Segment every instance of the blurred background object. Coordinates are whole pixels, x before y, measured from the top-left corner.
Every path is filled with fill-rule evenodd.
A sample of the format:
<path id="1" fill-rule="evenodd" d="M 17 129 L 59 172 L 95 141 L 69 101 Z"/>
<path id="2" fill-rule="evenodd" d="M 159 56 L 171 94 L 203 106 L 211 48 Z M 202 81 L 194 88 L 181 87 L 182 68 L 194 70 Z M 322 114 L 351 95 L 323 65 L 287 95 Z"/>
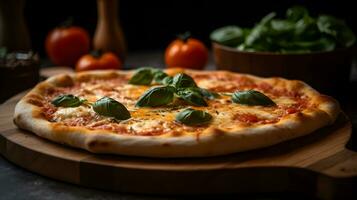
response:
<path id="1" fill-rule="evenodd" d="M 37 54 L 31 51 L 13 51 L 7 52 L 6 48 L 1 48 L 0 51 L 0 103 L 1 103 L 12 96 L 24 90 L 34 86 L 39 80 L 39 58 Z"/>
<path id="2" fill-rule="evenodd" d="M 84 1 L 62 0 L 46 1 L 26 0 L 24 10 L 25 22 L 29 30 L 33 51 L 38 52 L 41 57 L 42 66 L 53 66 L 54 64 L 48 61 L 44 46 L 46 35 L 59 24 L 72 15 L 75 25 L 87 30 L 92 41 L 90 49 L 109 49 L 124 57 L 126 50 L 125 44 L 129 44 L 126 49 L 130 52 L 122 68 L 126 69 L 146 65 L 151 65 L 159 67 L 165 67 L 164 55 L 165 49 L 176 37 L 178 33 L 190 31 L 193 37 L 203 42 L 208 48 L 212 50 L 209 36 L 212 31 L 220 27 L 228 25 L 238 25 L 242 27 L 252 27 L 263 17 L 274 10 L 280 16 L 284 15 L 287 8 L 296 5 L 302 5 L 310 11 L 311 16 L 315 17 L 319 14 L 328 14 L 345 20 L 348 26 L 356 33 L 357 25 L 354 21 L 357 17 L 357 12 L 355 12 L 353 2 L 345 0 L 333 0 L 329 1 L 317 0 L 310 1 L 306 0 L 294 0 L 262 1 L 258 0 L 244 1 L 232 1 L 228 0 L 212 1 L 197 0 L 197 1 L 182 0 L 178 3 L 177 1 L 144 1 L 136 0 L 126 1 L 110 0 Z M 24 1 L 20 0 L 11 1 L 5 0 L 1 2 L 2 16 L 8 12 L 4 5 L 19 3 L 16 7 L 19 11 Z M 340 70 L 336 74 L 343 74 L 343 81 L 348 82 L 349 67 Z M 216 67 L 212 60 L 212 55 L 209 55 L 207 69 L 212 69 Z M 263 69 L 259 72 L 251 71 L 258 75 L 270 76 L 268 69 Z M 351 57 L 355 55 L 351 53 L 345 60 L 347 64 L 342 63 L 349 66 Z M 335 80 L 324 79 L 324 81 L 334 86 Z M 308 57 L 311 66 L 315 64 L 315 58 Z M 315 80 L 316 75 L 308 74 L 305 76 Z M 326 74 L 335 74 L 334 70 L 323 71 Z M 332 63 L 326 60 L 319 68 L 324 69 L 325 63 Z M 267 65 L 266 60 L 262 59 L 257 61 Z M 12 14 L 14 19 L 23 13 Z M 242 57 L 234 57 L 244 63 Z M 20 35 L 14 32 L 13 37 Z M 297 63 L 294 68 L 299 68 Z M 10 38 L 8 42 L 14 42 Z M 289 78 L 295 77 L 285 76 Z"/>
<path id="3" fill-rule="evenodd" d="M 124 60 L 126 55 L 126 45 L 124 35 L 120 23 L 118 14 L 119 4 L 119 0 L 97 0 L 97 11 L 98 9 L 97 16 L 98 14 L 97 20 L 97 24 L 94 36 L 93 43 L 95 50 L 110 51 L 114 53 L 122 59 L 120 60 Z"/>
<path id="4" fill-rule="evenodd" d="M 118 8 L 118 15 L 128 46 L 128 52 L 160 49 L 163 51 L 168 44 L 175 38 L 177 34 L 187 31 L 191 31 L 193 37 L 203 40 L 208 47 L 210 43 L 209 36 L 210 32 L 217 28 L 227 25 L 235 24 L 245 27 L 251 27 L 269 12 L 275 11 L 280 15 L 285 13 L 286 9 L 294 5 L 303 5 L 310 11 L 313 16 L 322 13 L 326 13 L 345 20 L 355 33 L 357 32 L 357 23 L 354 22 L 357 17 L 357 13 L 353 1 L 343 0 L 332 0 L 328 1 L 322 0 L 286 0 L 266 1 L 260 0 L 240 1 L 222 0 L 218 1 L 196 0 L 165 1 L 155 0 L 151 1 L 139 0 L 124 1 L 120 1 Z M 97 2 L 93 0 L 87 1 L 59 0 L 46 1 L 28 0 L 26 2 L 25 15 L 33 42 L 34 49 L 40 51 L 40 55 L 44 55 L 43 46 L 43 39 L 50 30 L 56 25 L 66 20 L 69 16 L 73 16 L 75 25 L 79 25 L 88 30 L 91 36 L 94 36 L 97 23 Z"/>
<path id="5" fill-rule="evenodd" d="M 35 85 L 39 80 L 39 58 L 37 54 L 31 50 L 31 46 L 30 35 L 27 28 L 24 16 L 25 0 L 1 0 L 0 3 L 0 103 L 19 92 Z"/>
<path id="6" fill-rule="evenodd" d="M 0 3 L 0 47 L 6 47 L 9 51 L 16 50 L 29 50 L 31 46 L 30 37 L 27 27 L 25 23 L 24 13 L 23 13 L 25 5 L 25 0 L 1 0 Z"/>
<path id="7" fill-rule="evenodd" d="M 80 27 L 71 25 L 73 24 L 71 17 L 69 20 L 64 22 L 64 24 L 58 26 L 49 32 L 46 38 L 45 45 L 47 56 L 50 58 L 54 65 L 60 65 L 74 67 L 81 56 L 88 53 L 90 49 L 90 39 L 89 35 L 86 30 Z"/>

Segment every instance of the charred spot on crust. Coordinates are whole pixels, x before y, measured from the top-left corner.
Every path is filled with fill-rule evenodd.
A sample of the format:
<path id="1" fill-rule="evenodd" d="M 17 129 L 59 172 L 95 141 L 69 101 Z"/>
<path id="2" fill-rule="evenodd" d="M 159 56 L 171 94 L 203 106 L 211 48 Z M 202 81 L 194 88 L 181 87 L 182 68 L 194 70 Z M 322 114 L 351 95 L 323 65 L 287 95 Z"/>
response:
<path id="1" fill-rule="evenodd" d="M 169 143 L 164 143 L 163 142 L 162 146 L 168 147 L 172 145 Z"/>
<path id="2" fill-rule="evenodd" d="M 22 117 L 21 114 L 19 114 L 15 116 L 13 120 L 13 123 L 17 125 L 18 125 L 16 122 L 20 121 Z"/>
<path id="3" fill-rule="evenodd" d="M 171 133 L 173 137 L 178 137 L 183 135 L 183 133 L 178 131 L 174 131 Z"/>
<path id="4" fill-rule="evenodd" d="M 62 87 L 66 87 L 73 86 L 74 84 L 74 82 L 72 78 L 68 75 L 65 75 L 57 77 L 57 79 L 55 81 L 56 85 Z"/>
<path id="5" fill-rule="evenodd" d="M 225 135 L 225 132 L 223 130 L 219 129 L 218 130 L 217 128 L 213 130 L 213 135 L 217 137 L 220 137 Z"/>
<path id="6" fill-rule="evenodd" d="M 112 71 L 110 72 L 109 72 L 102 77 L 110 79 L 116 78 L 120 77 L 119 76 L 116 72 Z"/>
<path id="7" fill-rule="evenodd" d="M 101 147 L 105 147 L 109 146 L 109 142 L 102 141 L 104 142 L 98 141 L 90 141 L 88 145 L 90 148 Z"/>

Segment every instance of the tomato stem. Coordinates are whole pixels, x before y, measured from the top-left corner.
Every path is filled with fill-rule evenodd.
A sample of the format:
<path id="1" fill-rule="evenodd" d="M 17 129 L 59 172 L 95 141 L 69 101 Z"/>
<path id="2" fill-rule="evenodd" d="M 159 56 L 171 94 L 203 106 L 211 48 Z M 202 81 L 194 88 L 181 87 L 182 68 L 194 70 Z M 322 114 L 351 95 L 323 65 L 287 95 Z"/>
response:
<path id="1" fill-rule="evenodd" d="M 96 50 L 94 50 L 89 53 L 94 57 L 97 58 L 101 57 L 101 56 L 103 53 L 104 52 L 100 49 Z"/>
<path id="2" fill-rule="evenodd" d="M 66 28 L 67 28 L 73 25 L 74 20 L 72 16 L 70 17 L 69 17 L 59 25 L 59 27 Z"/>
<path id="3" fill-rule="evenodd" d="M 187 40 L 191 37 L 191 33 L 188 31 L 185 32 L 185 33 L 177 35 L 177 37 L 185 42 L 187 42 Z"/>

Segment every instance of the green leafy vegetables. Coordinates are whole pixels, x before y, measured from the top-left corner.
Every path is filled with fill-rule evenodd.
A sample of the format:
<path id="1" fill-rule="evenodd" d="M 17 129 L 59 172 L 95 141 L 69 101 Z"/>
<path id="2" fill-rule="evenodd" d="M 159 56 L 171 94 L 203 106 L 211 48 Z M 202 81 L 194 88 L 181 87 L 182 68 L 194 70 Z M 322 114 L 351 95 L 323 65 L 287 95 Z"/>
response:
<path id="1" fill-rule="evenodd" d="M 192 126 L 199 125 L 203 125 L 208 123 L 212 120 L 212 116 L 208 113 L 204 111 L 199 110 L 195 110 L 191 108 L 189 108 L 182 111 L 176 115 L 176 121 L 177 121 L 186 125 Z"/>
<path id="2" fill-rule="evenodd" d="M 54 98 L 51 102 L 54 106 L 59 107 L 77 107 L 79 106 L 86 101 L 85 99 L 81 99 L 78 97 L 71 94 L 63 94 L 65 95 L 60 95 Z"/>
<path id="3" fill-rule="evenodd" d="M 233 102 L 241 104 L 249 105 L 254 106 L 258 105 L 265 106 L 275 106 L 276 104 L 268 97 L 262 93 L 254 90 L 247 90 L 245 91 L 238 91 L 234 93 L 233 92 L 232 98 L 231 96 Z"/>
<path id="4" fill-rule="evenodd" d="M 131 118 L 130 112 L 128 111 L 124 105 L 113 99 L 108 97 L 103 97 L 95 102 L 92 106 L 93 110 L 100 115 L 106 116 L 108 117 L 112 117 L 118 120 L 125 120 Z"/>
<path id="5" fill-rule="evenodd" d="M 153 107 L 165 105 L 172 102 L 173 100 L 175 88 L 171 86 L 160 86 L 158 87 L 154 87 L 146 91 L 139 99 L 136 104 L 136 106 L 141 107 Z"/>
<path id="6" fill-rule="evenodd" d="M 158 69 L 148 68 L 141 68 L 143 69 L 138 69 L 129 82 L 132 84 L 144 85 L 153 83 L 161 84 L 150 88 L 140 97 L 136 103 L 136 107 L 154 107 L 167 105 L 171 103 L 176 99 L 189 105 L 200 107 L 208 106 L 207 100 L 211 100 L 219 97 L 219 94 L 215 93 L 203 88 L 198 87 L 193 78 L 184 73 L 177 74 L 173 77 Z M 103 97 L 99 99 L 94 103 L 90 103 L 85 99 L 80 98 L 71 94 L 63 94 L 54 98 L 51 102 L 55 107 L 77 107 L 83 105 L 91 108 L 99 115 L 112 118 L 118 120 L 126 120 L 131 118 L 131 114 L 123 104 L 109 97 Z M 276 104 L 267 96 L 260 92 L 253 90 L 247 90 L 245 91 L 237 91 L 229 95 L 234 103 L 243 104 L 249 106 L 275 106 Z M 213 118 L 209 113 L 202 110 L 196 110 L 188 107 L 177 114 L 175 120 L 180 123 L 190 126 L 204 125 L 210 122 Z"/>
<path id="7" fill-rule="evenodd" d="M 143 67 L 136 70 L 136 71 L 129 81 L 129 84 L 138 85 L 150 85 L 153 81 L 156 83 L 162 84 L 165 78 L 169 76 L 164 72 L 162 70 L 150 67 Z"/>
<path id="8" fill-rule="evenodd" d="M 108 97 L 104 97 L 96 101 L 94 104 L 86 103 L 84 103 L 88 101 L 85 99 L 81 99 L 78 97 L 71 94 L 65 94 L 55 97 L 51 102 L 52 104 L 57 107 L 78 107 L 82 105 L 83 104 L 87 104 L 87 106 L 91 106 L 92 108 L 97 114 L 108 117 L 111 117 L 117 120 L 125 120 L 131 118 L 130 112 L 128 111 L 124 105 L 117 101 L 113 99 Z"/>
<path id="9" fill-rule="evenodd" d="M 353 46 L 356 40 L 356 36 L 344 21 L 328 15 L 320 15 L 316 18 L 311 16 L 306 8 L 299 6 L 289 8 L 286 12 L 286 17 L 283 19 L 277 18 L 275 12 L 270 13 L 266 16 L 251 29 L 235 26 L 230 26 L 222 27 L 213 31 L 210 36 L 211 40 L 220 44 L 238 49 L 242 51 L 252 51 L 288 53 L 305 53 L 317 51 L 329 51 L 339 48 L 341 48 Z"/>
<path id="10" fill-rule="evenodd" d="M 173 77 L 169 76 L 164 72 L 158 69 L 150 68 L 141 68 L 143 69 L 138 69 L 129 82 L 129 83 L 134 84 L 149 84 L 153 81 L 156 83 L 164 85 L 165 86 L 156 86 L 151 88 L 144 93 L 139 99 L 136 104 L 136 106 L 141 107 L 153 107 L 166 105 L 174 101 L 175 97 L 177 97 L 190 105 L 197 106 L 208 106 L 206 99 L 213 99 L 219 96 L 218 94 L 198 87 L 193 78 L 186 74 L 182 73 L 177 74 Z"/>

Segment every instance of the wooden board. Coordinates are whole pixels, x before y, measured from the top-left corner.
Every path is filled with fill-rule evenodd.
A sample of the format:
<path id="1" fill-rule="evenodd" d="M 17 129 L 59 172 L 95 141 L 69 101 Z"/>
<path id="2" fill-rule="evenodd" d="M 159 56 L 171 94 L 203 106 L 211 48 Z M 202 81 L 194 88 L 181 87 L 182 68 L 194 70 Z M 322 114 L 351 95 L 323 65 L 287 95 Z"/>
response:
<path id="1" fill-rule="evenodd" d="M 326 199 L 333 197 L 353 194 L 357 175 L 357 153 L 346 149 L 345 145 L 351 135 L 351 126 L 343 113 L 334 125 L 323 128 L 310 135 L 263 149 L 223 156 L 207 158 L 173 159 L 159 159 L 110 155 L 97 155 L 81 150 L 57 144 L 41 138 L 29 132 L 18 129 L 12 122 L 13 111 L 17 102 L 25 93 L 21 93 L 0 106 L 0 151 L 2 155 L 12 162 L 33 172 L 56 179 L 86 186 L 124 192 L 160 194 L 210 194 L 233 193 L 262 192 L 299 192 L 317 196 Z"/>

